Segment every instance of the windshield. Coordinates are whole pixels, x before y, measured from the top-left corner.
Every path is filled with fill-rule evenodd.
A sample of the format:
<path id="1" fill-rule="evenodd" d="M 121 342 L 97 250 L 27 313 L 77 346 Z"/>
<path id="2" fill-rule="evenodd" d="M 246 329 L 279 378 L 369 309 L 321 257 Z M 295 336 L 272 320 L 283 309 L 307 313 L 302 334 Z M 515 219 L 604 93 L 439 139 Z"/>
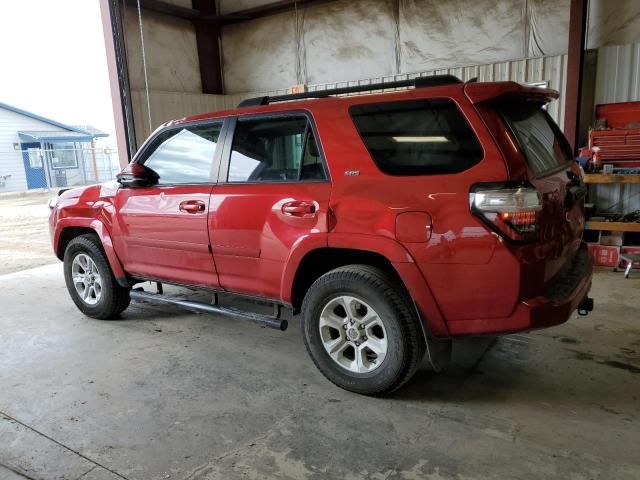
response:
<path id="1" fill-rule="evenodd" d="M 572 155 L 570 146 L 558 127 L 544 109 L 542 104 L 537 102 L 521 101 L 501 102 L 498 107 L 508 125 L 511 127 L 526 157 L 529 164 L 537 177 L 558 169 L 571 161 Z"/>

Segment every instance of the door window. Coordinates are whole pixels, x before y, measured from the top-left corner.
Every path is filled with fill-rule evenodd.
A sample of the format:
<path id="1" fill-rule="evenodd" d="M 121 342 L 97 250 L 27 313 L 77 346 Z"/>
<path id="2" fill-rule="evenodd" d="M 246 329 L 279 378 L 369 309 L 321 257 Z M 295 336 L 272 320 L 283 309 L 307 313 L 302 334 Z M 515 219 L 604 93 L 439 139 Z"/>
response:
<path id="1" fill-rule="evenodd" d="M 162 185 L 187 184 L 201 184 L 210 182 L 215 151 L 222 127 L 222 123 L 188 126 L 181 128 L 169 130 L 161 134 L 156 141 L 151 154 L 143 162 L 145 166 L 156 172 L 159 176 L 158 184 Z"/>
<path id="2" fill-rule="evenodd" d="M 306 116 L 257 119 L 239 119 L 235 129 L 228 175 L 228 182 L 282 182 L 304 180 L 321 180 L 325 178 L 324 169 L 315 139 Z"/>

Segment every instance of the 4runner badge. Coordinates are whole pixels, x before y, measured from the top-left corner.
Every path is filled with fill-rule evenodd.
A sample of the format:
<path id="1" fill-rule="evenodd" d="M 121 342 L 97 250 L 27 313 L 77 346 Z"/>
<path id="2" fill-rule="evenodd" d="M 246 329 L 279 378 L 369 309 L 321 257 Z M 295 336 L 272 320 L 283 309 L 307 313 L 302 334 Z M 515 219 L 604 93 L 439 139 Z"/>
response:
<path id="1" fill-rule="evenodd" d="M 346 176 L 359 176 L 360 172 L 359 170 L 348 170 L 344 172 L 345 177 Z"/>

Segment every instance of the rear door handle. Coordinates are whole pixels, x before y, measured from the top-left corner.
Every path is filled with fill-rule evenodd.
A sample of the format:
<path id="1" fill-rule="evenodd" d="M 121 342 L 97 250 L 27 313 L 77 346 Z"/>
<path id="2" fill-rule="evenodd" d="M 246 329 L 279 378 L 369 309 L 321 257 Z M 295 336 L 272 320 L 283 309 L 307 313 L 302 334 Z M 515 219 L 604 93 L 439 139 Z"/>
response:
<path id="1" fill-rule="evenodd" d="M 179 207 L 180 211 L 193 214 L 196 213 L 200 213 L 205 211 L 206 207 L 204 202 L 199 200 L 188 200 L 180 203 Z"/>
<path id="2" fill-rule="evenodd" d="M 315 216 L 317 210 L 316 206 L 314 202 L 302 201 L 291 201 L 283 204 L 282 208 L 282 212 L 285 216 L 306 217 L 310 217 Z"/>

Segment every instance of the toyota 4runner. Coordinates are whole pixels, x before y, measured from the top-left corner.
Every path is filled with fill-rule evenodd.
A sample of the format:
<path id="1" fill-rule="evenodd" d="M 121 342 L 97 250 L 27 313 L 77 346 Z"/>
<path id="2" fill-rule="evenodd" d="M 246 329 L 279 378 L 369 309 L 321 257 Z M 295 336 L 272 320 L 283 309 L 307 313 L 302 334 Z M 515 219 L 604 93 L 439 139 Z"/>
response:
<path id="1" fill-rule="evenodd" d="M 115 182 L 64 191 L 53 206 L 50 221 L 55 254 L 64 261 L 64 274 L 69 293 L 80 310 L 92 318 L 115 319 L 133 299 L 180 305 L 193 310 L 223 313 L 284 330 L 281 306 L 300 313 L 303 340 L 314 363 L 329 380 L 346 390 L 366 394 L 384 394 L 399 388 L 412 376 L 425 355 L 436 370 L 450 355 L 450 339 L 457 336 L 514 332 L 547 327 L 567 321 L 574 311 L 590 312 L 591 261 L 582 240 L 585 187 L 566 140 L 545 109 L 559 95 L 555 91 L 508 82 L 464 83 L 451 76 L 434 76 L 399 82 L 249 99 L 233 110 L 182 118 L 162 125 L 144 144 Z M 219 305 L 216 292 L 227 292 L 273 304 L 273 316 Z M 214 302 L 196 302 L 163 295 L 162 283 L 212 291 Z M 159 283 L 157 294 L 132 287 L 145 280 Z"/>

